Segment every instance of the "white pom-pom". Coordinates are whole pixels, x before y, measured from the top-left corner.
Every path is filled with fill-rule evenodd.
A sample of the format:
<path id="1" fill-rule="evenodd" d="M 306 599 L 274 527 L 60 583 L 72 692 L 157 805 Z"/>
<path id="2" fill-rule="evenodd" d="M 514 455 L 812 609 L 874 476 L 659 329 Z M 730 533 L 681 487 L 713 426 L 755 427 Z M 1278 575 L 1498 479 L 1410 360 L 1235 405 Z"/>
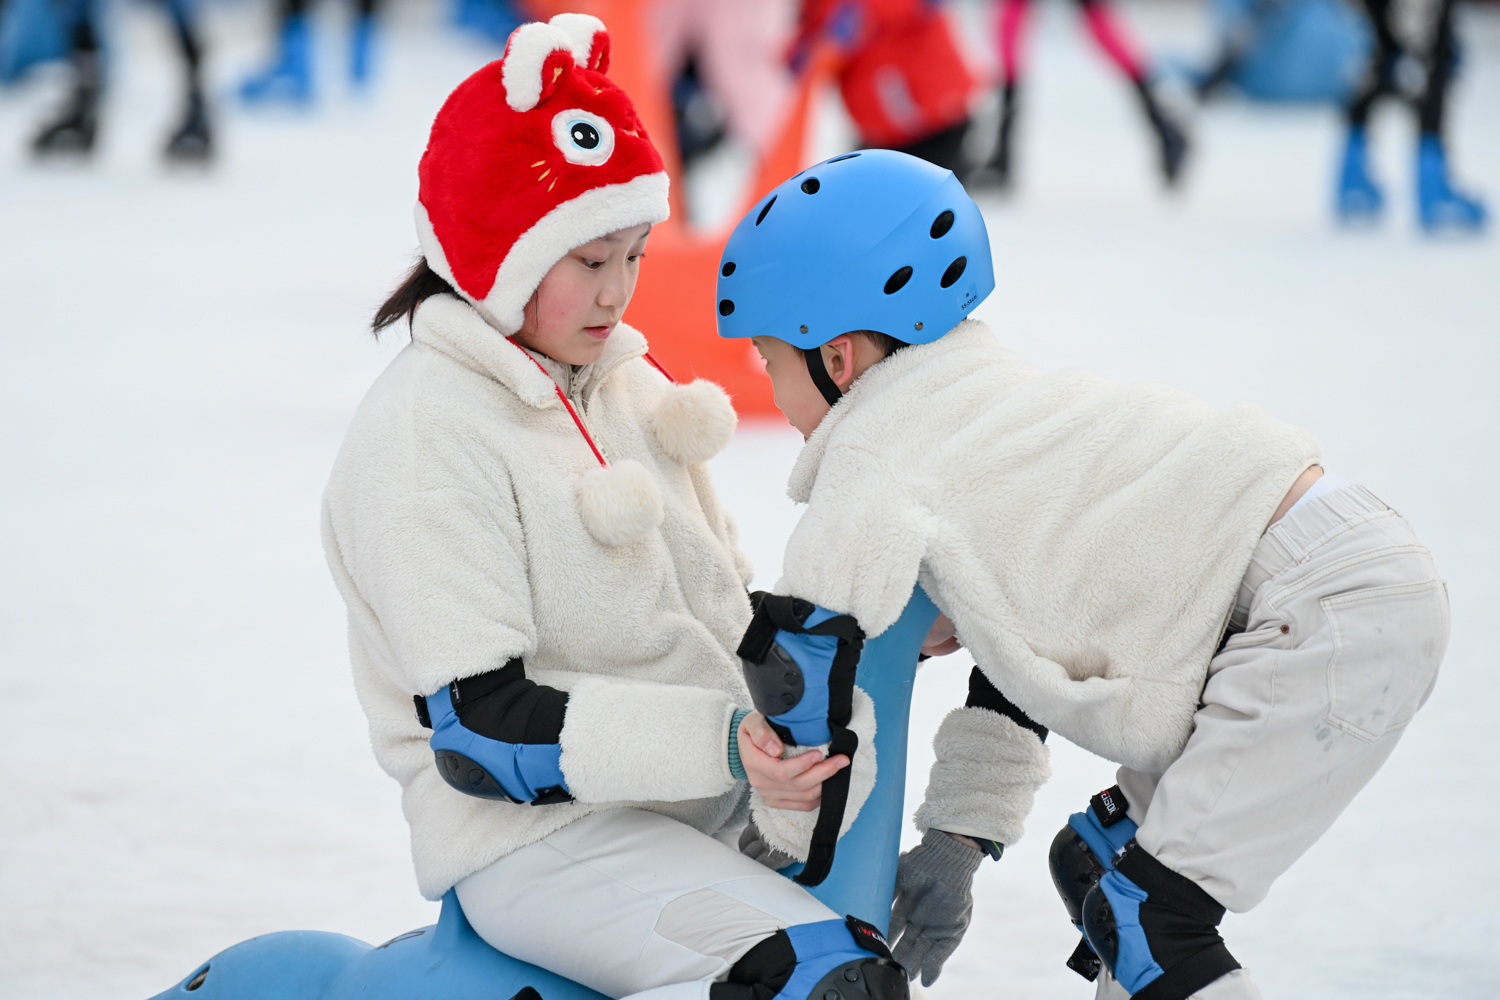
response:
<path id="1" fill-rule="evenodd" d="M 624 460 L 607 467 L 600 467 L 586 473 L 579 482 L 578 493 L 581 518 L 589 531 L 600 543 L 611 546 L 624 545 L 642 538 L 662 522 L 664 511 L 660 489 L 645 467 L 633 460 Z"/>
<path id="2" fill-rule="evenodd" d="M 662 450 L 676 461 L 686 464 L 705 462 L 721 451 L 731 441 L 737 422 L 737 416 L 728 396 L 719 385 L 699 378 L 688 384 L 669 387 L 650 418 L 650 426 Z"/>

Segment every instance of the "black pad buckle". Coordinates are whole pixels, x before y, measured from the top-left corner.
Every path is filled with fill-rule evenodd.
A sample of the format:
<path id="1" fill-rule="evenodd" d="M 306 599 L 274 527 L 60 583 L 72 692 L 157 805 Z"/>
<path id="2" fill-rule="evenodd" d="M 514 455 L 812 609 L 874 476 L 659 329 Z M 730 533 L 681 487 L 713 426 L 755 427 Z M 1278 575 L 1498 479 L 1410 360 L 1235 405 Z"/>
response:
<path id="1" fill-rule="evenodd" d="M 1089 946 L 1085 938 L 1080 938 L 1079 943 L 1066 962 L 1066 966 L 1088 981 L 1093 982 L 1098 978 L 1101 968 L 1101 961 Z"/>
<path id="2" fill-rule="evenodd" d="M 861 920 L 851 915 L 846 915 L 846 924 L 857 944 L 866 950 L 885 958 L 892 958 L 892 953 L 886 939 L 876 926 Z"/>
<path id="3" fill-rule="evenodd" d="M 1108 828 L 1127 818 L 1129 805 L 1120 787 L 1115 785 L 1093 796 L 1090 800 L 1090 805 L 1101 826 Z"/>

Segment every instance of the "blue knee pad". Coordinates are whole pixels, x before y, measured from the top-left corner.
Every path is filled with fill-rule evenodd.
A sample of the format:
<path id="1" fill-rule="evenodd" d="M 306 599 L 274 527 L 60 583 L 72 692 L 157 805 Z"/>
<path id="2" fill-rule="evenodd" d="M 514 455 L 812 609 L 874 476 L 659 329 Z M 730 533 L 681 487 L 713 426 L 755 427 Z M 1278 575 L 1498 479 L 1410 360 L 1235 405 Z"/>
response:
<path id="1" fill-rule="evenodd" d="M 1049 867 L 1056 887 L 1074 926 L 1083 932 L 1083 902 L 1099 880 L 1113 870 L 1116 857 L 1135 836 L 1138 825 L 1127 816 L 1128 804 L 1120 788 L 1116 786 L 1096 794 L 1085 811 L 1073 814 L 1054 839 L 1049 852 Z M 1068 967 L 1090 981 L 1096 980 L 1101 964 L 1086 940 L 1081 940 L 1066 962 Z"/>
<path id="2" fill-rule="evenodd" d="M 1082 906 L 1083 930 L 1089 946 L 1125 989 L 1139 1000 L 1182 1000 L 1240 966 L 1229 952 L 1216 929 L 1226 909 L 1197 884 L 1163 865 L 1132 840 L 1111 868 L 1088 893 Z"/>
<path id="3" fill-rule="evenodd" d="M 734 964 L 724 982 L 710 985 L 710 1000 L 760 1000 L 772 989 L 776 1000 L 909 1000 L 908 980 L 902 967 L 892 959 L 886 940 L 874 926 L 851 917 L 791 926 L 761 941 Z"/>

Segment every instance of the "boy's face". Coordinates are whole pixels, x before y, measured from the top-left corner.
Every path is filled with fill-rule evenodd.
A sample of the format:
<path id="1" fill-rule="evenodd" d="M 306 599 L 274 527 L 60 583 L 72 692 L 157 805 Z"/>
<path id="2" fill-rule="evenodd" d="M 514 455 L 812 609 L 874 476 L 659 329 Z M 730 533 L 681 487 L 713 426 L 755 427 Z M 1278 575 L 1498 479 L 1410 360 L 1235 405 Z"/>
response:
<path id="1" fill-rule="evenodd" d="M 764 361 L 773 386 L 776 405 L 805 439 L 811 435 L 831 407 L 813 381 L 803 350 L 777 338 L 766 336 L 750 338 Z M 820 347 L 824 369 L 841 392 L 847 392 L 854 381 L 886 356 L 874 341 L 858 332 L 841 334 Z"/>
<path id="2" fill-rule="evenodd" d="M 758 336 L 751 340 L 764 361 L 767 373 L 772 380 L 776 405 L 796 429 L 807 439 L 831 408 L 812 380 L 802 350 L 774 337 Z"/>

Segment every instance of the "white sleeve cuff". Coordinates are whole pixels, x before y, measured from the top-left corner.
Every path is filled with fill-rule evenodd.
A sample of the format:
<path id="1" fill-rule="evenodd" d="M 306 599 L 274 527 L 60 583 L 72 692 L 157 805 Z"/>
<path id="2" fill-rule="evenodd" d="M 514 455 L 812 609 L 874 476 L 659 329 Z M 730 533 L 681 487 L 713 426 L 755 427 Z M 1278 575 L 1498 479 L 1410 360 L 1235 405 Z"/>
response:
<path id="1" fill-rule="evenodd" d="M 959 708 L 947 714 L 934 739 L 936 758 L 931 770 L 925 800 L 913 818 L 919 830 L 931 828 L 999 842 L 1010 847 L 1024 834 L 1024 821 L 1032 808 L 1036 791 L 1050 776 L 1050 753 L 1034 732 L 995 712 L 979 708 Z"/>
<path id="2" fill-rule="evenodd" d="M 570 792 L 579 802 L 674 801 L 713 797 L 728 791 L 736 783 L 728 771 L 727 750 L 728 729 L 735 706 L 725 693 L 703 688 L 591 677 L 572 686 L 561 736 L 561 767 Z"/>

